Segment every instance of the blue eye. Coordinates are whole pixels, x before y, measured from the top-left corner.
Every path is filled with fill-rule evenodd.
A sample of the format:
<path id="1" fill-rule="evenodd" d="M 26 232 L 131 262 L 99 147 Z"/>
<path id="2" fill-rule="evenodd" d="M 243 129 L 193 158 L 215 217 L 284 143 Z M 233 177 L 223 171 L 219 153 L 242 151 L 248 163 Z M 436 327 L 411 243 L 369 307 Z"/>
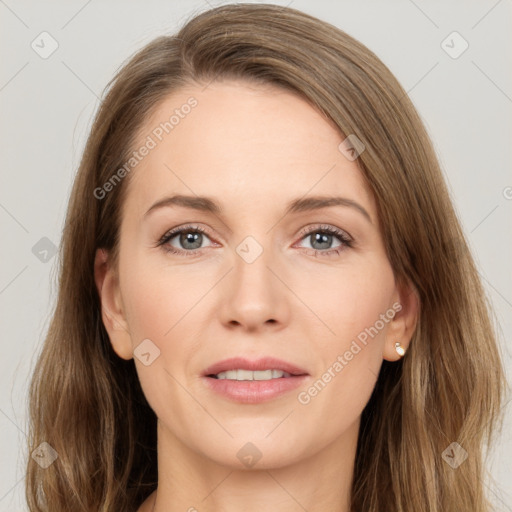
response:
<path id="1" fill-rule="evenodd" d="M 316 247 L 306 248 L 314 251 L 314 256 L 328 256 L 334 254 L 338 254 L 345 249 L 352 247 L 353 241 L 349 235 L 340 229 L 327 225 L 323 225 L 309 228 L 301 233 L 302 237 L 301 239 L 309 239 L 311 245 L 313 244 L 317 245 Z M 332 249 L 332 244 L 333 238 L 337 239 L 341 243 Z"/>
<path id="2" fill-rule="evenodd" d="M 190 256 L 195 256 L 199 254 L 203 248 L 203 243 L 205 239 L 209 239 L 206 230 L 199 226 L 192 225 L 188 225 L 173 229 L 167 232 L 162 236 L 157 245 L 162 247 L 166 252 L 174 254 Z M 301 232 L 301 240 L 309 238 L 310 244 L 314 246 L 304 248 L 314 252 L 314 256 L 326 256 L 339 253 L 347 248 L 352 247 L 353 241 L 349 235 L 340 229 L 327 225 L 309 227 Z M 339 245 L 332 248 L 333 239 L 339 240 Z M 172 240 L 176 239 L 181 248 L 171 244 Z"/>
<path id="3" fill-rule="evenodd" d="M 196 255 L 198 250 L 202 248 L 202 244 L 204 237 L 208 238 L 206 234 L 206 230 L 198 226 L 184 226 L 184 227 L 173 229 L 168 232 L 162 237 L 158 243 L 159 246 L 162 246 L 165 251 L 175 254 Z M 176 238 L 183 249 L 180 249 L 170 245 L 171 240 Z"/>

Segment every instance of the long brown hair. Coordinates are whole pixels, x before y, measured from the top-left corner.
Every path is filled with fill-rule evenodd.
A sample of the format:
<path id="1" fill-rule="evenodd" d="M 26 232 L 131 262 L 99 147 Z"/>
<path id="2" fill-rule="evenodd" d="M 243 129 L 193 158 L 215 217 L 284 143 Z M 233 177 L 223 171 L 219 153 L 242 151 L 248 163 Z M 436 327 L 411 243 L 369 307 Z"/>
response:
<path id="1" fill-rule="evenodd" d="M 421 304 L 417 327 L 405 358 L 395 363 L 384 361 L 375 389 L 362 415 L 352 488 L 352 510 L 356 512 L 415 512 L 489 511 L 482 484 L 485 476 L 483 452 L 500 423 L 505 380 L 490 309 L 460 225 L 452 205 L 432 144 L 412 102 L 387 67 L 366 47 L 336 27 L 294 9 L 272 5 L 234 4 L 211 9 L 191 19 L 176 35 L 158 37 L 128 60 L 108 85 L 93 124 L 73 187 L 60 246 L 58 300 L 31 382 L 26 496 L 31 511 L 67 512 L 72 511 L 135 511 L 157 485 L 156 418 L 141 390 L 133 360 L 125 361 L 114 353 L 101 319 L 101 307 L 93 276 L 96 248 L 106 248 L 115 260 L 119 239 L 120 213 L 128 176 L 100 200 L 95 193 L 130 156 L 143 123 L 166 96 L 183 85 L 230 78 L 278 86 L 297 93 L 316 108 L 346 136 L 354 133 L 367 147 L 356 160 L 376 200 L 386 252 L 397 279 L 414 285 Z M 37 449 L 52 454 L 45 441 L 59 456 L 46 468 L 29 456 Z M 456 469 L 447 462 L 446 453 L 462 453 L 459 444 L 469 457 Z"/>

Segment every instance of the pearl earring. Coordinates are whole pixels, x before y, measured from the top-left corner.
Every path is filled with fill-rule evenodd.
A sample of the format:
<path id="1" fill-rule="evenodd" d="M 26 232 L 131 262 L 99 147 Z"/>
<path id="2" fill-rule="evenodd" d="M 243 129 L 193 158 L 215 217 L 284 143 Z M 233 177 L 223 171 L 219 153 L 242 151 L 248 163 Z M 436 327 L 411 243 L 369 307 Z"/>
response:
<path id="1" fill-rule="evenodd" d="M 405 353 L 405 349 L 401 346 L 400 342 L 396 342 L 395 345 L 395 349 L 398 354 L 402 357 Z"/>

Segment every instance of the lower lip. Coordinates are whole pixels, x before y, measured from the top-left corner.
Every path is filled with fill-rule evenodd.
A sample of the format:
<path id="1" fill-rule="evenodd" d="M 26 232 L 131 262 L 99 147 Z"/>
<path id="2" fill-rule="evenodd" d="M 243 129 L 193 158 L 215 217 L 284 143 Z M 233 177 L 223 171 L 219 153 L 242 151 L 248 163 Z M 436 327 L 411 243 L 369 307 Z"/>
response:
<path id="1" fill-rule="evenodd" d="M 300 386 L 306 379 L 309 375 L 303 375 L 299 376 L 295 376 L 272 379 L 264 381 L 241 381 L 226 379 L 218 379 L 210 377 L 204 377 L 206 385 L 212 390 L 221 395 L 231 400 L 242 403 L 259 403 L 268 401 L 276 398 Z"/>

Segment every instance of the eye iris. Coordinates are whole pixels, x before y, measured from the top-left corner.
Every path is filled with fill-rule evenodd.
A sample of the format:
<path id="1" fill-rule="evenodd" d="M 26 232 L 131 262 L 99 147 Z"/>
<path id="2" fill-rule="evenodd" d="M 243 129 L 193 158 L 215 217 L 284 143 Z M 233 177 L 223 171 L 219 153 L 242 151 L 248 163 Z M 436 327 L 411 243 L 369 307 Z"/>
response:
<path id="1" fill-rule="evenodd" d="M 201 247 L 202 243 L 202 234 L 195 232 L 189 232 L 180 234 L 180 244 L 185 248 L 193 250 Z M 187 246 L 188 243 L 192 243 L 193 247 Z"/>
<path id="2" fill-rule="evenodd" d="M 318 233 L 318 232 L 310 236 L 312 241 L 311 244 L 313 248 L 318 249 L 327 249 L 330 247 L 332 240 L 332 235 L 324 233 Z M 315 247 L 313 243 L 320 242 L 321 247 Z"/>
<path id="3" fill-rule="evenodd" d="M 177 236 L 179 239 L 179 243 L 183 249 L 193 251 L 201 248 L 203 239 L 203 230 L 195 229 L 193 230 L 184 230 L 177 232 L 174 236 L 168 235 L 167 240 L 175 239 Z M 311 245 L 313 249 L 322 251 L 331 247 L 333 237 L 339 238 L 340 235 L 332 233 L 330 230 L 319 230 L 310 233 L 309 237 Z"/>

